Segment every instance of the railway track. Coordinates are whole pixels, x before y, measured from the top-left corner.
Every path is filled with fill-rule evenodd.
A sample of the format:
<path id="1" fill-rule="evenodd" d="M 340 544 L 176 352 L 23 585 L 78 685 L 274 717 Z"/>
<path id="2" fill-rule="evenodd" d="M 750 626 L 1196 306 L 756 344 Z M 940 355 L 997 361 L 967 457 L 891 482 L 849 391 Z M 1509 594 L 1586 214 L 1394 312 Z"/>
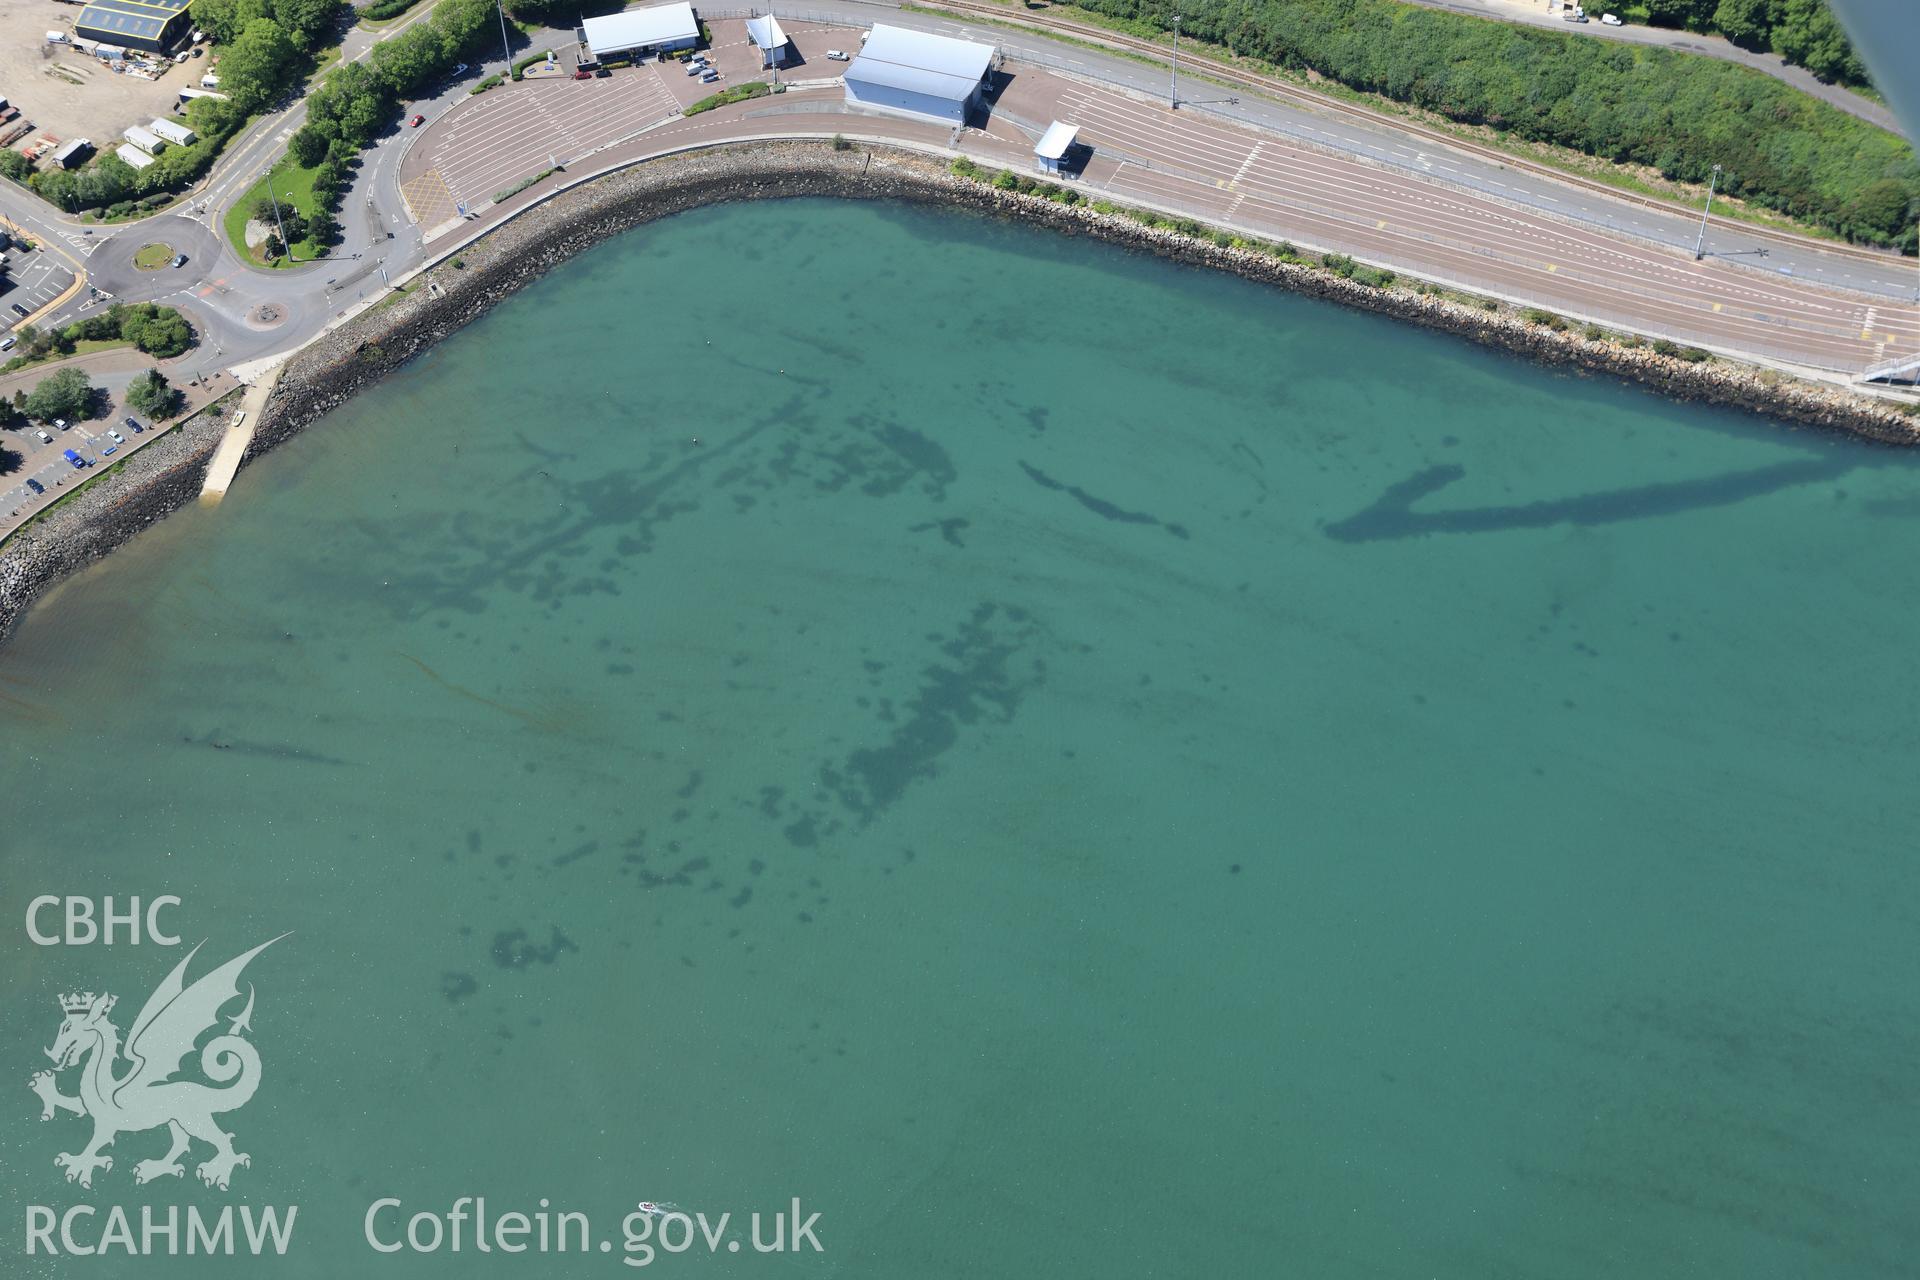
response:
<path id="1" fill-rule="evenodd" d="M 1503 152 L 1409 120 L 1241 68 L 1201 53 L 1186 53 L 1182 61 L 1215 80 L 1296 105 L 1395 131 L 1517 171 L 1661 213 L 1697 219 L 1700 211 L 1680 202 L 1642 195 Z M 958 15 L 974 16 L 1044 34 L 1055 33 L 1162 62 L 1171 62 L 1168 48 L 1155 42 L 1068 18 L 1040 17 L 973 0 L 933 0 L 932 7 Z M 1900 261 L 1896 252 L 1815 238 L 1738 220 L 1710 215 L 1708 225 L 1764 241 L 1822 251 L 1881 266 Z"/>

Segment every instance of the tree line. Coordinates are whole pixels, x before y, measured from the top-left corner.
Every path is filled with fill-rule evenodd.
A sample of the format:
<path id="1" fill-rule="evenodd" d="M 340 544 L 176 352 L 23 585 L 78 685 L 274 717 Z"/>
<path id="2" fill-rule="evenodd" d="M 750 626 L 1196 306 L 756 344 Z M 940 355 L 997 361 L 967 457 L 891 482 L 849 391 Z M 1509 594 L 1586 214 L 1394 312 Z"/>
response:
<path id="1" fill-rule="evenodd" d="M 154 303 L 116 303 L 103 311 L 98 311 L 59 329 L 42 330 L 29 325 L 15 332 L 17 361 L 74 354 L 80 341 L 123 340 L 142 352 L 164 360 L 184 353 L 194 342 L 194 330 L 177 309 Z"/>
<path id="2" fill-rule="evenodd" d="M 1526 140 L 1566 147 L 1618 163 L 1650 166 L 1669 179 L 1705 184 L 1714 165 L 1722 166 L 1721 191 L 1824 227 L 1858 242 L 1915 249 L 1914 218 L 1920 214 L 1920 170 L 1912 149 L 1899 138 L 1752 69 L 1697 55 L 1527 27 L 1386 0 L 1208 0 L 1175 6 L 1175 0 L 1072 0 L 1078 7 L 1118 18 L 1148 33 L 1167 30 L 1178 11 L 1183 32 L 1283 67 L 1316 72 L 1348 86 L 1417 106 L 1463 123 L 1490 126 Z"/>
<path id="3" fill-rule="evenodd" d="M 1770 50 L 1792 64 L 1805 66 L 1821 79 L 1852 85 L 1867 85 L 1869 76 L 1825 0 L 1642 0 L 1650 24 L 1720 34 L 1739 46 L 1753 50 Z"/>

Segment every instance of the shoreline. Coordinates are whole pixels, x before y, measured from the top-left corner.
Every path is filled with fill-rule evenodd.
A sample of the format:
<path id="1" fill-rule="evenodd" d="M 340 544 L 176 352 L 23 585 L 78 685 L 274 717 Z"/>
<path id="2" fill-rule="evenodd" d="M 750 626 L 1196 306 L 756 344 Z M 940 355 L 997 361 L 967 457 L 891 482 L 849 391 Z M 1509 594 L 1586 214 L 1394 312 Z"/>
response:
<path id="1" fill-rule="evenodd" d="M 1611 375 L 1678 399 L 1725 406 L 1892 445 L 1920 445 L 1920 421 L 1868 397 L 1717 359 L 1699 363 L 1529 320 L 1505 310 L 1487 311 L 1437 293 L 1365 283 L 1312 263 L 1292 262 L 1080 205 L 1068 206 L 957 175 L 933 157 L 896 148 L 788 141 L 731 144 L 641 163 L 560 191 L 416 274 L 396 293 L 319 336 L 287 358 L 256 427 L 243 467 L 569 259 L 622 232 L 696 207 L 737 200 L 811 197 L 894 200 L 970 209 L 1096 239 L 1437 329 L 1538 362 Z M 201 414 L 130 457 L 118 472 L 101 476 L 15 535 L 0 552 L 0 643 L 44 591 L 198 497 L 201 481 L 226 424 Z"/>

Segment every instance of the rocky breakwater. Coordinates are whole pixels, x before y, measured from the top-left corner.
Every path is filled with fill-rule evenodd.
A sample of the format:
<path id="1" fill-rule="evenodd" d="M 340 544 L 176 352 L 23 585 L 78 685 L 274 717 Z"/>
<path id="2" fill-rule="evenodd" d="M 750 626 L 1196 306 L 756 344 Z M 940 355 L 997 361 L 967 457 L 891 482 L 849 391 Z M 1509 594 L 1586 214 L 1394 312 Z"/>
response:
<path id="1" fill-rule="evenodd" d="M 1776 370 L 1717 358 L 1688 360 L 1626 333 L 1608 332 L 1590 337 L 1583 326 L 1543 312 L 1477 305 L 1413 278 L 1399 277 L 1385 286 L 1349 276 L 1310 259 L 1290 260 L 1259 249 L 1219 243 L 1206 233 L 1197 235 L 1084 205 L 1064 205 L 1040 196 L 1008 191 L 942 171 L 927 180 L 972 190 L 960 193 L 965 202 L 1187 263 L 1222 270 L 1326 300 L 1442 330 L 1537 361 L 1621 377 L 1677 399 L 1741 408 L 1775 419 L 1851 433 L 1885 444 L 1920 445 L 1920 422 L 1890 401 Z"/>
<path id="2" fill-rule="evenodd" d="M 203 413 L 139 449 L 111 472 L 94 477 L 94 481 L 15 533 L 0 552 L 0 637 L 4 637 L 40 591 L 119 546 L 151 524 L 197 497 L 207 464 L 225 429 L 225 423 Z"/>

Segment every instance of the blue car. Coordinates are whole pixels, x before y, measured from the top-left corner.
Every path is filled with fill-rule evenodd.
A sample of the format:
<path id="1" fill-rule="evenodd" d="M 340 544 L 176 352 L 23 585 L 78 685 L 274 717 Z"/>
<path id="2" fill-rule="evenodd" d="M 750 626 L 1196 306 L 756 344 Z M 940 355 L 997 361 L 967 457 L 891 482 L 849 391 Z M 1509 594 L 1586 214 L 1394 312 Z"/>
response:
<path id="1" fill-rule="evenodd" d="M 117 452 L 118 445 L 109 445 L 102 450 L 102 456 L 110 456 Z"/>
<path id="2" fill-rule="evenodd" d="M 72 449 L 67 449 L 63 451 L 63 455 L 68 462 L 76 469 L 83 469 L 86 464 L 80 455 Z"/>

